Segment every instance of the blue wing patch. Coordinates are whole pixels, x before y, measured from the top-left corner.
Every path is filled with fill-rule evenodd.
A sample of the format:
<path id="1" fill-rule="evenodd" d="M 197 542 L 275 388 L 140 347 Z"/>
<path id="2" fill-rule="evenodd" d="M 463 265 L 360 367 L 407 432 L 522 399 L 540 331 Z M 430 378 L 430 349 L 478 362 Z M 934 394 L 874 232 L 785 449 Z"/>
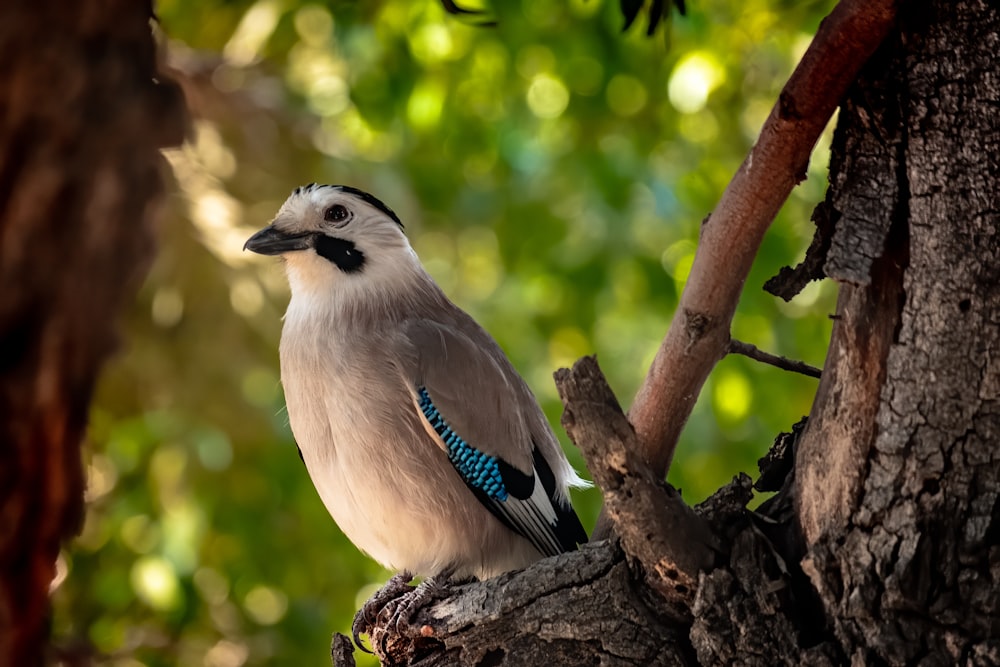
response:
<path id="1" fill-rule="evenodd" d="M 462 439 L 451 427 L 438 410 L 425 387 L 417 387 L 418 406 L 424 417 L 445 444 L 450 462 L 480 502 L 498 519 L 512 530 L 526 538 L 544 555 L 554 555 L 575 549 L 577 544 L 587 542 L 587 535 L 571 506 L 556 499 L 556 483 L 552 471 L 537 447 L 532 447 L 533 467 L 527 475 L 500 458 L 479 451 Z"/>
<path id="2" fill-rule="evenodd" d="M 499 465 L 495 456 L 490 456 L 473 448 L 454 432 L 434 405 L 424 386 L 417 389 L 420 409 L 428 421 L 446 445 L 448 458 L 467 484 L 481 491 L 489 498 L 503 502 L 507 500 L 508 494 L 503 482 Z"/>

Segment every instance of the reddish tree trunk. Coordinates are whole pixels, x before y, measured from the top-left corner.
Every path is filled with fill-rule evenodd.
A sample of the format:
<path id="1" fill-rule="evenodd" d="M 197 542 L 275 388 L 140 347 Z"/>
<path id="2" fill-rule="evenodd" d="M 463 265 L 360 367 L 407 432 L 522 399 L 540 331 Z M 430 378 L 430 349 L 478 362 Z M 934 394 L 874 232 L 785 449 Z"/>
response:
<path id="1" fill-rule="evenodd" d="M 78 531 L 83 513 L 81 450 L 90 398 L 98 371 L 116 344 L 115 332 L 118 313 L 137 288 L 153 256 L 152 223 L 162 187 L 158 147 L 179 142 L 183 133 L 183 103 L 174 88 L 156 83 L 157 65 L 148 4 L 126 0 L 36 1 L 8 0 L 0 5 L 0 285 L 0 499 L 0 664 L 24 666 L 42 664 L 48 628 L 48 591 L 61 543 Z"/>

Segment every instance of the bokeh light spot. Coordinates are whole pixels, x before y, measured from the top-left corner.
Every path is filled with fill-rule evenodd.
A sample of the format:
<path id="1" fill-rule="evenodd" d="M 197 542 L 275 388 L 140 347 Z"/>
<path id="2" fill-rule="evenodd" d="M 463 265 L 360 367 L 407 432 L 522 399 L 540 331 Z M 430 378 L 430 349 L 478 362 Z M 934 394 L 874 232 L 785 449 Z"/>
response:
<path id="1" fill-rule="evenodd" d="M 250 318 L 259 313 L 264 303 L 264 294 L 259 284 L 252 276 L 238 276 L 233 282 L 230 288 L 230 302 L 235 312 L 246 318 Z"/>
<path id="2" fill-rule="evenodd" d="M 759 97 L 747 100 L 739 115 L 740 127 L 745 137 L 750 141 L 755 141 L 773 106 L 773 100 L 765 97 Z"/>
<path id="3" fill-rule="evenodd" d="M 201 596 L 206 602 L 212 605 L 217 605 L 221 604 L 227 600 L 229 596 L 229 584 L 225 577 L 214 569 L 207 567 L 200 567 L 195 572 L 192 577 L 195 587 Z"/>
<path id="4" fill-rule="evenodd" d="M 718 414 L 732 421 L 737 421 L 744 418 L 748 414 L 752 400 L 752 388 L 747 378 L 740 373 L 733 371 L 722 371 L 713 384 L 713 404 Z"/>
<path id="5" fill-rule="evenodd" d="M 564 327 L 554 332 L 549 342 L 549 349 L 550 367 L 555 368 L 569 367 L 583 356 L 593 353 L 593 345 L 582 331 L 574 327 Z"/>
<path id="6" fill-rule="evenodd" d="M 143 443 L 131 432 L 126 428 L 120 428 L 113 432 L 106 446 L 107 451 L 121 473 L 133 472 L 139 463 L 143 447 Z"/>
<path id="7" fill-rule="evenodd" d="M 209 175 L 224 179 L 231 177 L 236 171 L 236 159 L 231 150 L 227 147 L 217 126 L 212 122 L 205 120 L 197 120 L 194 125 L 195 131 L 194 143 L 189 146 L 193 156 Z"/>
<path id="8" fill-rule="evenodd" d="M 247 593 L 244 599 L 244 607 L 252 619 L 260 625 L 273 625 L 282 619 L 287 611 L 288 604 L 287 597 L 277 589 L 266 586 L 256 586 Z"/>
<path id="9" fill-rule="evenodd" d="M 110 654 L 122 646 L 124 642 L 126 625 L 124 621 L 108 616 L 99 616 L 90 625 L 87 634 L 96 649 L 106 654 Z"/>
<path id="10" fill-rule="evenodd" d="M 116 485 L 118 478 L 118 470 L 111 458 L 102 454 L 95 453 L 91 458 L 86 470 L 87 480 L 85 495 L 85 501 L 89 503 L 98 499 L 110 492 Z"/>
<path id="11" fill-rule="evenodd" d="M 683 285 L 686 281 L 694 261 L 696 246 L 692 240 L 682 239 L 670 245 L 662 254 L 661 261 L 664 268 L 674 279 L 679 285 Z"/>
<path id="12" fill-rule="evenodd" d="M 196 447 L 199 460 L 206 469 L 217 471 L 226 470 L 232 461 L 232 448 L 228 437 L 220 430 L 212 428 L 200 431 L 196 436 Z"/>
<path id="13" fill-rule="evenodd" d="M 456 256 L 455 241 L 451 235 L 435 231 L 425 231 L 413 239 L 413 245 L 425 268 L 446 293 L 450 293 L 456 284 Z"/>
<path id="14" fill-rule="evenodd" d="M 419 130 L 427 130 L 436 126 L 440 119 L 444 103 L 445 90 L 434 81 L 423 81 L 416 86 L 410 96 L 407 103 L 407 117 L 410 125 Z"/>
<path id="15" fill-rule="evenodd" d="M 223 55 L 232 64 L 238 66 L 247 66 L 258 60 L 262 49 L 273 33 L 281 14 L 281 6 L 279 0 L 259 0 L 248 9 L 244 14 L 233 34 L 223 49 Z"/>
<path id="16" fill-rule="evenodd" d="M 326 8 L 315 4 L 307 4 L 296 11 L 293 21 L 295 29 L 302 41 L 313 47 L 322 47 L 329 43 L 332 34 L 334 22 L 332 15 Z"/>
<path id="17" fill-rule="evenodd" d="M 678 62 L 669 78 L 668 87 L 668 96 L 671 103 L 681 113 L 696 113 L 706 106 L 709 95 L 725 81 L 725 70 L 712 53 L 697 51 L 687 55 Z"/>
<path id="18" fill-rule="evenodd" d="M 141 554 L 149 553 L 159 544 L 161 535 L 158 524 L 154 523 L 146 514 L 138 514 L 130 517 L 122 522 L 120 533 L 122 542 L 130 549 L 136 553 Z"/>
<path id="19" fill-rule="evenodd" d="M 136 561 L 131 570 L 130 578 L 132 587 L 137 596 L 147 604 L 157 610 L 167 610 L 175 608 L 180 601 L 180 588 L 176 574 L 170 562 L 162 558 L 154 556 L 146 556 Z"/>
<path id="20" fill-rule="evenodd" d="M 150 461 L 150 471 L 161 490 L 171 490 L 181 482 L 187 463 L 187 454 L 181 446 L 174 444 L 163 444 L 156 449 Z"/>
<path id="21" fill-rule="evenodd" d="M 332 73 L 318 76 L 311 81 L 308 87 L 308 100 L 310 108 L 317 114 L 321 116 L 333 116 L 346 110 L 351 104 L 348 85 L 341 75 Z"/>
<path id="22" fill-rule="evenodd" d="M 624 117 L 632 116 L 640 111 L 645 107 L 648 95 L 646 89 L 638 79 L 630 75 L 624 74 L 618 74 L 613 77 L 607 86 L 606 97 L 609 108 L 617 115 Z"/>
<path id="23" fill-rule="evenodd" d="M 108 518 L 101 513 L 93 509 L 89 509 L 86 514 L 84 524 L 79 536 L 74 540 L 74 545 L 91 552 L 95 552 L 102 548 L 108 541 L 111 535 L 112 530 Z"/>
<path id="24" fill-rule="evenodd" d="M 815 313 L 817 305 L 824 296 L 836 294 L 836 284 L 831 281 L 812 281 L 805 286 L 793 300 L 786 302 L 779 299 L 777 305 L 782 314 L 791 318 L 802 318 Z"/>
<path id="25" fill-rule="evenodd" d="M 204 663 L 205 667 L 240 667 L 245 664 L 249 656 L 249 648 L 244 644 L 226 640 L 220 640 L 207 651 L 204 657 Z"/>
<path id="26" fill-rule="evenodd" d="M 430 23 L 422 26 L 412 33 L 410 43 L 413 54 L 417 59 L 425 64 L 434 64 L 447 59 L 453 54 L 454 46 L 451 33 L 448 27 L 441 23 Z"/>
<path id="27" fill-rule="evenodd" d="M 602 3 L 594 0 L 570 0 L 568 4 L 570 9 L 574 15 L 584 18 L 594 15 L 601 9 Z"/>
<path id="28" fill-rule="evenodd" d="M 186 575 L 192 573 L 198 565 L 198 556 L 206 522 L 204 511 L 190 496 L 185 495 L 172 502 L 162 521 L 163 537 L 163 552 L 165 557 L 169 559 L 176 571 Z"/>
<path id="29" fill-rule="evenodd" d="M 491 229 L 484 227 L 471 227 L 462 232 L 458 239 L 457 252 L 460 264 L 460 283 L 458 287 L 470 298 L 480 301 L 490 297 L 496 289 L 502 277 L 502 269 L 499 259 L 497 237 Z"/>
<path id="30" fill-rule="evenodd" d="M 697 144 L 707 144 L 716 139 L 719 133 L 719 125 L 714 114 L 709 109 L 704 109 L 695 113 L 682 115 L 678 122 L 679 133 L 689 142 Z"/>
<path id="31" fill-rule="evenodd" d="M 163 328 L 169 328 L 178 324 L 183 317 L 184 309 L 184 302 L 182 293 L 177 289 L 170 286 L 161 286 L 154 294 L 151 305 L 151 316 L 154 323 Z"/>
<path id="32" fill-rule="evenodd" d="M 533 79 L 527 91 L 527 103 L 533 114 L 540 118 L 550 119 L 559 117 L 565 110 L 569 103 L 570 96 L 566 86 L 558 79 L 548 74 L 540 74 Z"/>

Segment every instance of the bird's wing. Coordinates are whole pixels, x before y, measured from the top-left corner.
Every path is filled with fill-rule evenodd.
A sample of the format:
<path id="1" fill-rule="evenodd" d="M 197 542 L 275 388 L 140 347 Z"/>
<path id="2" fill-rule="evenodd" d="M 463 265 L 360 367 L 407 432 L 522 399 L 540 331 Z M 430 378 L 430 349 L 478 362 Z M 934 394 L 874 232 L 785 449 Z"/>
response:
<path id="1" fill-rule="evenodd" d="M 464 329 L 426 320 L 416 320 L 406 324 L 407 337 L 418 363 L 412 380 L 415 404 L 427 428 L 471 491 L 501 522 L 530 541 L 545 556 L 573 550 L 588 537 L 538 443 L 554 439 L 538 404 L 496 343 L 470 319 L 460 322 Z"/>

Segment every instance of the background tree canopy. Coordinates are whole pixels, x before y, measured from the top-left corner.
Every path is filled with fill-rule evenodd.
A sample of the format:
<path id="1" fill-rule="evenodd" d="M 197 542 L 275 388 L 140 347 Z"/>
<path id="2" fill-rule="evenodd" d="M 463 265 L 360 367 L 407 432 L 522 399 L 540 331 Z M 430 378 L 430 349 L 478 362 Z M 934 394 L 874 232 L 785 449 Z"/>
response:
<path id="1" fill-rule="evenodd" d="M 63 645 L 92 645 L 115 665 L 323 665 L 331 631 L 347 631 L 356 606 L 389 576 L 346 541 L 326 514 L 294 450 L 278 381 L 277 342 L 288 293 L 280 263 L 241 252 L 244 239 L 267 222 L 293 187 L 312 181 L 350 184 L 373 192 L 396 210 L 425 265 L 449 295 L 493 333 L 533 388 L 555 425 L 561 410 L 550 373 L 594 352 L 626 407 L 666 330 L 693 257 L 698 228 L 744 156 L 784 82 L 832 2 L 699 1 L 652 40 L 639 25 L 622 35 L 618 3 L 595 0 L 497 2 L 486 9 L 496 28 L 449 16 L 436 0 L 310 3 L 295 0 L 221 1 L 168 0 L 157 7 L 169 58 L 196 117 L 188 145 L 166 154 L 174 186 L 156 263 L 124 327 L 124 350 L 105 374 L 91 417 L 87 467 L 89 509 L 83 533 L 62 557 L 54 630 Z M 693 503 L 742 470 L 752 471 L 774 436 L 809 411 L 816 382 L 731 356 L 717 366 L 682 437 L 669 479 Z M 825 191 L 826 140 L 815 152 L 809 178 L 794 193 L 768 234 L 732 327 L 735 338 L 821 366 L 831 325 L 833 285 L 813 284 L 788 305 L 758 289 L 781 266 L 797 262 L 813 233 L 809 212 Z M 573 498 L 587 528 L 593 526 L 601 498 L 595 489 Z"/>

